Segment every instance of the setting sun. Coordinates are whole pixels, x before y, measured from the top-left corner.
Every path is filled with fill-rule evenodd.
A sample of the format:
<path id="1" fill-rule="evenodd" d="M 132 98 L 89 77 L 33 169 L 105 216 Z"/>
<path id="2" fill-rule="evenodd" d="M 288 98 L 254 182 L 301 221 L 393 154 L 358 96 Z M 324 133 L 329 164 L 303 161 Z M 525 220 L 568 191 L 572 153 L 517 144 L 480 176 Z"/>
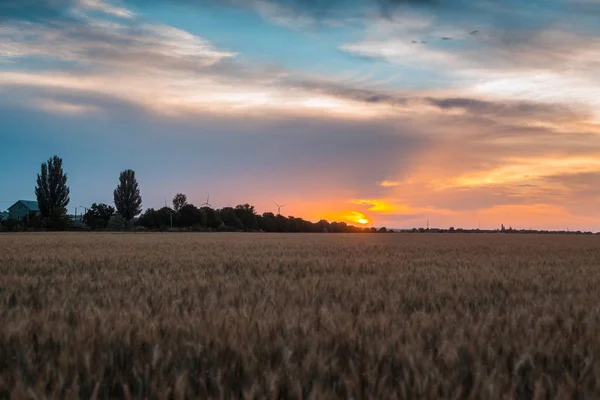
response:
<path id="1" fill-rule="evenodd" d="M 371 222 L 369 218 L 363 213 L 356 211 L 352 211 L 351 215 L 349 215 L 347 219 L 352 223 L 357 223 L 363 225 L 369 224 Z"/>

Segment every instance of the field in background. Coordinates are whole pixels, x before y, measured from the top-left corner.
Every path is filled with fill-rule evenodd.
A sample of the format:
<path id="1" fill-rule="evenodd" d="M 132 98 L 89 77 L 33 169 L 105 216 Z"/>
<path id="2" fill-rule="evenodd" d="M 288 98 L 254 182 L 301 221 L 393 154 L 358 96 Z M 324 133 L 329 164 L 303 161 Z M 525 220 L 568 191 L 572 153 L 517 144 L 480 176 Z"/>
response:
<path id="1" fill-rule="evenodd" d="M 122 398 L 444 398 L 600 398 L 600 236 L 465 235 L 199 234 L 47 234 L 0 235 L 0 398 Z"/>

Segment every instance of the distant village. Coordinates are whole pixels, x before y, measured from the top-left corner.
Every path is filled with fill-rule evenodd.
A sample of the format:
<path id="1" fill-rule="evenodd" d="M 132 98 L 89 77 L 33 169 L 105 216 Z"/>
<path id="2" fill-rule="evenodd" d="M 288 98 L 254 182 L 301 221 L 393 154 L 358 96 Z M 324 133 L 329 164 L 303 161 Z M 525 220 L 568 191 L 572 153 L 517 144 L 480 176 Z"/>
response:
<path id="1" fill-rule="evenodd" d="M 166 205 L 159 209 L 149 208 L 143 211 L 139 186 L 134 170 L 127 169 L 120 172 L 118 184 L 113 192 L 114 204 L 94 203 L 89 207 L 81 206 L 75 207 L 75 215 L 67 212 L 70 201 L 70 189 L 67 183 L 67 175 L 63 169 L 63 160 L 55 155 L 41 165 L 35 188 L 36 200 L 22 199 L 14 201 L 5 212 L 0 213 L 0 230 L 13 232 L 50 230 L 55 231 L 71 230 L 76 231 L 150 231 L 229 232 L 350 233 L 408 233 L 449 234 L 472 233 L 501 234 L 593 234 L 592 232 L 572 231 L 519 230 L 502 225 L 496 230 L 467 229 L 451 227 L 447 229 L 431 228 L 428 220 L 425 228 L 400 229 L 381 227 L 354 226 L 343 222 L 321 220 L 316 223 L 292 216 L 281 215 L 281 209 L 286 206 L 274 203 L 277 207 L 277 214 L 269 211 L 259 215 L 251 204 L 239 204 L 234 207 L 212 208 L 209 195 L 204 203 L 199 206 L 189 203 L 184 193 L 177 193 L 172 200 L 172 208 Z M 84 209 L 84 213 L 77 213 L 78 208 Z"/>
<path id="2" fill-rule="evenodd" d="M 511 227 L 507 228 L 503 225 L 498 229 L 467 229 L 451 227 L 447 229 L 437 228 L 413 228 L 407 229 L 395 228 L 391 229 L 383 228 L 378 229 L 374 228 L 355 228 L 359 230 L 342 230 L 342 232 L 365 232 L 419 234 L 471 234 L 475 233 L 496 234 L 545 234 L 578 235 L 593 235 L 594 233 L 590 231 L 577 231 L 565 230 L 559 231 L 524 229 L 518 230 Z M 16 200 L 6 211 L 0 212 L 0 228 L 10 226 L 18 226 L 22 229 L 17 230 L 36 230 L 36 228 L 31 226 L 27 229 L 27 223 L 34 217 L 38 218 L 41 216 L 38 202 L 33 200 Z M 89 220 L 84 213 L 77 213 L 77 207 L 74 214 L 66 214 L 65 218 L 72 223 L 67 226 L 66 230 L 87 230 L 93 228 L 86 224 L 86 220 Z M 166 217 L 164 224 L 156 223 L 151 227 L 156 229 L 183 230 L 173 226 L 173 210 L 167 207 L 163 210 Z M 107 222 L 107 226 L 100 228 L 103 230 L 124 230 L 119 228 L 111 229 Z M 323 228 L 317 232 L 329 232 L 331 229 Z M 141 228 L 148 228 L 148 224 L 144 224 L 142 219 Z M 150 208 L 149 212 L 160 213 L 161 210 L 156 211 Z M 294 217 L 287 217 L 278 216 L 287 220 Z M 273 213 L 265 213 L 263 217 L 267 216 Z M 325 221 L 320 221 L 320 224 L 326 223 L 331 225 Z M 340 223 L 345 227 L 348 226 L 344 223 Z M 135 222 L 140 222 L 138 217 Z M 336 232 L 335 228 L 332 232 Z M 297 230 L 290 230 L 293 232 Z"/>
<path id="3" fill-rule="evenodd" d="M 7 221 L 9 220 L 22 222 L 27 220 L 32 214 L 39 216 L 40 210 L 39 205 L 37 201 L 29 200 L 17 200 L 5 211 L 0 212 L 0 221 Z M 71 214 L 67 214 L 66 217 L 71 220 L 74 221 L 78 220 L 81 221 L 83 220 L 83 215 Z"/>

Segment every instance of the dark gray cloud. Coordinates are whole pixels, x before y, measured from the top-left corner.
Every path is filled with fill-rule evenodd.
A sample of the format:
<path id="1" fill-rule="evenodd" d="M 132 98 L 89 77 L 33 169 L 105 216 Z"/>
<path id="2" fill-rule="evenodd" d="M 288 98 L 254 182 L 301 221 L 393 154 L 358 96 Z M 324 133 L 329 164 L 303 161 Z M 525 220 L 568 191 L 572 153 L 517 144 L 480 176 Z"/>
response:
<path id="1" fill-rule="evenodd" d="M 499 205 L 532 205 L 542 203 L 559 204 L 564 198 L 564 193 L 555 189 L 543 188 L 536 186 L 518 189 L 515 185 L 489 185 L 491 186 L 469 187 L 459 187 L 445 190 L 444 195 L 439 197 L 433 196 L 426 200 L 428 205 L 432 207 L 457 211 L 467 211 L 482 210 Z"/>
<path id="2" fill-rule="evenodd" d="M 577 118 L 589 117 L 589 114 L 563 105 L 514 100 L 490 101 L 473 98 L 456 97 L 452 98 L 444 97 L 437 98 L 429 97 L 405 96 L 387 93 L 374 89 L 353 87 L 342 83 L 336 83 L 321 81 L 298 81 L 288 80 L 285 85 L 330 95 L 349 100 L 362 102 L 370 104 L 384 104 L 394 106 L 405 106 L 411 103 L 421 103 L 435 106 L 442 110 L 460 109 L 465 111 L 468 116 L 523 119 L 521 118 L 541 118 L 554 121 L 571 121 Z"/>
<path id="3" fill-rule="evenodd" d="M 564 120 L 572 120 L 576 117 L 577 113 L 571 109 L 563 105 L 538 103 L 529 101 L 486 101 L 470 98 L 428 98 L 427 100 L 432 104 L 442 109 L 461 109 L 473 114 L 480 116 L 489 116 L 515 118 L 543 118 L 555 121 L 559 119 Z"/>
<path id="4" fill-rule="evenodd" d="M 399 5 L 433 6 L 443 4 L 438 0 L 374 0 L 364 1 L 358 0 L 352 1 L 330 0 L 269 0 L 270 3 L 282 6 L 300 13 L 307 13 L 316 17 L 334 15 L 336 10 L 343 10 L 345 14 L 353 14 L 355 10 L 376 7 L 385 13 L 389 12 Z M 77 4 L 79 0 L 0 0 L 0 19 L 42 20 L 67 17 L 70 9 Z M 242 2 L 231 0 L 220 1 L 214 0 L 123 0 L 121 4 L 141 7 L 150 3 L 178 3 L 193 6 L 213 6 L 226 4 L 232 6 L 239 6 Z"/>
<path id="5" fill-rule="evenodd" d="M 13 58 L 32 56 L 72 63 L 69 69 L 76 73 L 80 67 L 89 72 L 107 69 L 134 69 L 139 72 L 176 71 L 187 73 L 208 75 L 227 74 L 238 79 L 243 79 L 253 75 L 251 71 L 237 63 L 226 62 L 225 59 L 233 55 L 233 53 L 219 51 L 202 39 L 167 26 L 142 24 L 134 20 L 125 20 L 121 23 L 107 26 L 86 20 L 73 18 L 69 20 L 56 20 L 52 24 L 44 23 L 16 21 L 7 21 L 0 33 L 0 39 L 12 44 Z M 268 72 L 274 73 L 272 69 Z"/>
<path id="6" fill-rule="evenodd" d="M 392 106 L 405 106 L 418 103 L 435 106 L 442 110 L 448 110 L 459 109 L 464 111 L 465 115 L 458 118 L 460 122 L 472 122 L 481 126 L 492 125 L 508 135 L 512 132 L 548 133 L 547 128 L 507 125 L 502 125 L 495 120 L 499 119 L 516 121 L 531 120 L 540 120 L 556 122 L 581 120 L 592 117 L 588 110 L 575 109 L 564 104 L 543 103 L 521 100 L 514 100 L 492 101 L 473 98 L 457 97 L 451 98 L 445 97 L 435 98 L 431 97 L 405 96 L 387 93 L 374 89 L 354 87 L 340 83 L 307 80 L 305 81 L 286 81 L 286 85 L 316 92 L 330 95 L 348 100 L 362 102 L 368 104 L 384 104 Z"/>
<path id="7" fill-rule="evenodd" d="M 225 196 L 232 201 L 251 201 L 256 192 L 271 191 L 297 197 L 305 193 L 331 195 L 333 190 L 342 187 L 374 195 L 379 188 L 374 184 L 391 171 L 399 174 L 407 169 L 428 145 L 424 138 L 406 129 L 400 129 L 391 121 L 348 121 L 314 117 L 293 117 L 265 118 L 248 115 L 222 117 L 200 112 L 175 119 L 158 117 L 144 110 L 106 96 L 29 89 L 25 91 L 17 90 L 8 93 L 11 97 L 26 96 L 25 100 L 46 99 L 98 107 L 107 111 L 101 114 L 86 114 L 79 116 L 63 116 L 32 109 L 30 101 L 23 101 L 21 108 L 0 99 L 0 115 L 8 133 L 7 141 L 43 140 L 53 136 L 52 149 L 70 160 L 71 165 L 79 165 L 84 171 L 77 170 L 80 180 L 88 170 L 101 177 L 98 184 L 109 194 L 120 168 L 132 167 L 142 173 L 146 206 L 158 206 L 163 200 L 164 190 L 176 180 L 183 181 L 187 191 L 211 191 L 217 202 Z M 49 150 L 36 148 L 40 153 Z M 40 130 L 38 124 L 43 124 L 44 129 Z M 107 173 L 107 164 L 112 170 Z"/>
<path id="8" fill-rule="evenodd" d="M 327 81 L 305 80 L 289 80 L 284 83 L 291 87 L 304 89 L 345 99 L 355 101 L 373 104 L 406 105 L 412 98 L 398 96 L 391 94 L 387 94 L 380 91 L 371 89 L 354 87 L 340 83 L 334 83 Z"/>
<path id="9" fill-rule="evenodd" d="M 591 198 L 596 204 L 598 199 L 600 199 L 600 187 L 597 182 L 600 182 L 600 172 L 582 172 L 580 173 L 575 173 L 550 176 L 546 177 L 545 181 L 552 185 L 559 185 L 567 189 L 572 198 L 579 201 L 590 201 Z"/>
<path id="10" fill-rule="evenodd" d="M 497 125 L 493 120 L 498 118 L 515 120 L 536 118 L 551 121 L 569 121 L 587 116 L 563 106 L 523 101 L 487 101 L 471 98 L 422 98 L 349 84 L 318 80 L 286 78 L 291 72 L 275 65 L 257 67 L 238 62 L 235 58 L 219 57 L 226 54 L 210 48 L 205 52 L 200 51 L 192 56 L 182 56 L 172 50 L 175 42 L 168 31 L 155 31 L 131 21 L 126 21 L 117 29 L 109 29 L 82 21 L 78 29 L 65 29 L 65 25 L 59 22 L 54 26 L 30 24 L 25 28 L 16 24 L 7 39 L 20 44 L 27 54 L 82 63 L 87 71 L 118 68 L 134 70 L 138 72 L 175 71 L 226 80 L 231 83 L 271 85 L 286 89 L 299 89 L 367 104 L 382 104 L 401 107 L 416 103 L 433 105 L 442 110 L 462 109 L 468 114 L 458 122 L 464 122 L 469 118 L 478 118 L 480 126 Z M 203 46 L 203 42 L 190 37 L 185 44 Z M 533 135 L 536 128 L 520 128 L 513 131 L 526 130 Z M 75 65 L 70 72 L 79 73 Z M 503 132 L 510 135 L 510 126 Z"/>
<path id="11" fill-rule="evenodd" d="M 519 0 L 475 1 L 461 0 L 265 0 L 270 3 L 294 11 L 300 15 L 307 15 L 317 19 L 353 18 L 370 17 L 377 13 L 381 16 L 390 18 L 408 8 L 417 9 L 427 11 L 442 19 L 470 22 L 476 25 L 471 28 L 465 25 L 466 30 L 474 35 L 480 34 L 479 29 L 474 29 L 484 24 L 507 29 L 507 32 L 524 29 L 530 29 L 537 30 L 550 24 L 554 24 L 558 21 L 577 20 L 583 20 L 594 23 L 593 12 L 600 12 L 600 3 L 588 1 L 558 0 L 532 0 L 527 2 Z M 193 4 L 199 2 L 192 0 L 177 0 Z M 241 2 L 233 0 L 228 1 L 239 5 Z"/>
<path id="12" fill-rule="evenodd" d="M 587 1 L 572 1 L 560 0 L 550 1 L 534 0 L 527 2 L 516 0 L 499 0 L 495 2 L 482 2 L 462 0 L 264 0 L 274 5 L 280 6 L 300 14 L 309 15 L 316 18 L 357 17 L 372 15 L 369 11 L 377 11 L 388 17 L 404 7 L 420 8 L 450 17 L 477 18 L 484 16 L 499 24 L 510 23 L 510 19 L 519 16 L 528 17 L 535 16 L 538 21 L 552 21 L 562 13 L 563 19 L 575 15 L 584 15 L 600 10 L 600 4 Z M 76 4 L 78 0 L 0 0 L 0 19 L 7 18 L 35 20 L 65 16 L 70 8 Z M 121 0 L 120 4 L 140 7 L 152 3 L 177 3 L 186 5 L 203 7 L 212 6 L 223 6 L 246 7 L 253 3 L 236 0 Z M 470 30 L 473 35 L 478 34 L 479 30 Z"/>
<path id="13" fill-rule="evenodd" d="M 39 21 L 37 22 L 57 19 L 70 19 L 68 12 L 77 2 L 77 0 L 0 0 L 0 21 L 13 19 L 20 20 Z"/>

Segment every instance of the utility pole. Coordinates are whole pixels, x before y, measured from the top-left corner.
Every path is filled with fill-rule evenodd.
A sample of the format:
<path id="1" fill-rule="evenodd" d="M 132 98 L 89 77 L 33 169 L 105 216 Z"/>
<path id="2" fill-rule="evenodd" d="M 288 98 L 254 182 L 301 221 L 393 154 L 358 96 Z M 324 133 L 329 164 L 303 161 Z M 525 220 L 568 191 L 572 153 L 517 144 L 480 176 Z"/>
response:
<path id="1" fill-rule="evenodd" d="M 171 211 L 169 212 L 170 218 L 170 225 L 171 229 L 173 228 L 173 224 L 172 213 Z M 165 195 L 165 208 L 167 208 L 167 204 L 166 197 Z"/>

